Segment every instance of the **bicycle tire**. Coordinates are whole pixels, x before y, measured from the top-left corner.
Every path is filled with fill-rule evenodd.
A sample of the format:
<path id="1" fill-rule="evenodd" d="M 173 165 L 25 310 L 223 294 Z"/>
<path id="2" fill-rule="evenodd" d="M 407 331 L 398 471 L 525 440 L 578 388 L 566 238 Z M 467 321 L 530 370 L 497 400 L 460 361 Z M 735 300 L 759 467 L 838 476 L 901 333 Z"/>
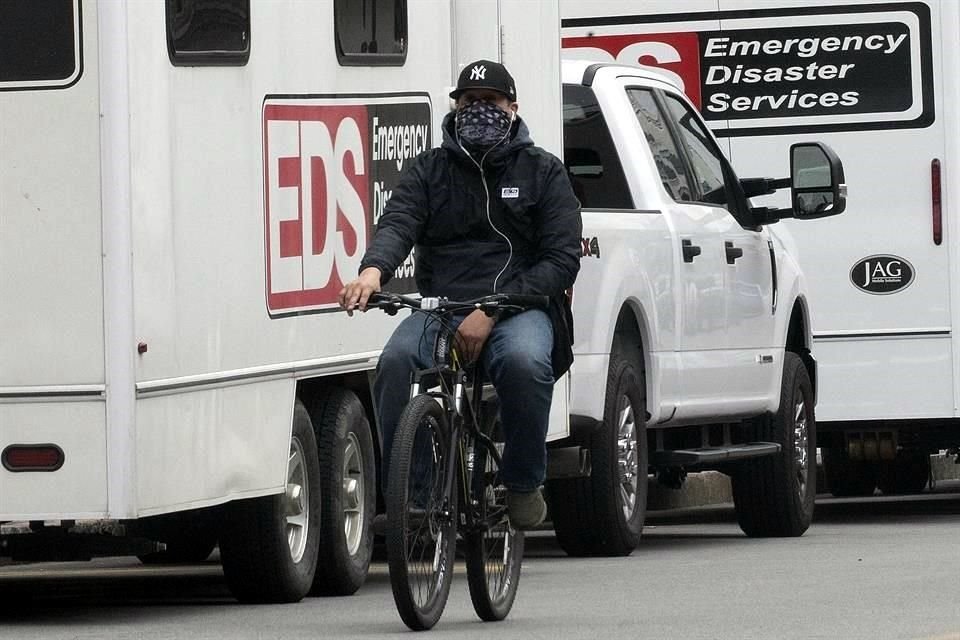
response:
<path id="1" fill-rule="evenodd" d="M 453 573 L 455 557 L 457 500 L 455 480 L 452 495 L 444 496 L 443 478 L 449 465 L 454 464 L 454 451 L 449 445 L 449 429 L 445 411 L 432 396 L 420 395 L 412 399 L 402 414 L 397 426 L 391 453 L 387 495 L 387 531 L 386 540 L 390 580 L 396 606 L 404 623 L 413 630 L 431 629 L 442 615 L 448 596 Z"/>
<path id="2" fill-rule="evenodd" d="M 512 527 L 507 516 L 506 501 L 506 489 L 500 480 L 500 470 L 495 458 L 479 441 L 474 448 L 473 471 L 471 481 L 471 503 L 468 507 L 476 510 L 477 529 L 465 533 L 464 548 L 470 596 L 475 612 L 484 621 L 502 621 L 512 608 L 517 592 L 524 549 L 524 533 Z M 486 432 L 492 434 L 496 432 L 494 423 Z"/>

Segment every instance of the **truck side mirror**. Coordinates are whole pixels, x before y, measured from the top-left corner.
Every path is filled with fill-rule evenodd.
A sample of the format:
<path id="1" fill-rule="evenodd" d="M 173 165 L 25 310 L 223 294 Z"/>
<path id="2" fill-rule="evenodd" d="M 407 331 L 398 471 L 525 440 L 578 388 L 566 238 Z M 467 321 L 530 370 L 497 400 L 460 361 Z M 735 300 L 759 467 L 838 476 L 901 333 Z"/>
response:
<path id="1" fill-rule="evenodd" d="M 846 187 L 842 163 L 829 146 L 818 142 L 795 143 L 790 147 L 791 185 L 791 200 L 793 217 L 800 219 L 812 219 L 836 215 L 844 212 L 846 204 Z"/>

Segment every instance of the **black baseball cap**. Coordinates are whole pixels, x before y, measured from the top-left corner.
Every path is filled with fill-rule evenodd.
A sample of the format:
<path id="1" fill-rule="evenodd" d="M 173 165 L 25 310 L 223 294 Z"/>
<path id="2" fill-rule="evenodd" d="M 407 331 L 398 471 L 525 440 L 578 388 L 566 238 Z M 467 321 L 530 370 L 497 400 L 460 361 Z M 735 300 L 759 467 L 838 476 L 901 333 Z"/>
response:
<path id="1" fill-rule="evenodd" d="M 502 64 L 488 60 L 478 60 L 465 66 L 459 76 L 457 86 L 449 95 L 452 99 L 457 100 L 461 94 L 470 89 L 488 89 L 497 91 L 505 95 L 512 102 L 516 101 L 516 91 L 514 79 Z"/>

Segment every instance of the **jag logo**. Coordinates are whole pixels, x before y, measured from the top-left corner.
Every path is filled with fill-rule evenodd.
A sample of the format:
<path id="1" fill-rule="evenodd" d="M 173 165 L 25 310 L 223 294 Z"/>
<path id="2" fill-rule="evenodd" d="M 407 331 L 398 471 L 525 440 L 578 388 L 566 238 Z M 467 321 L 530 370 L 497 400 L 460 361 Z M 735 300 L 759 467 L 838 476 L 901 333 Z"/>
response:
<path id="1" fill-rule="evenodd" d="M 855 264 L 851 270 L 850 277 L 853 284 L 860 290 L 870 294 L 883 295 L 895 293 L 904 289 L 912 283 L 915 276 L 915 271 L 912 265 L 905 259 L 894 255 L 874 255 L 862 259 Z"/>
<path id="2" fill-rule="evenodd" d="M 344 282 L 354 277 L 380 216 L 406 163 L 431 146 L 431 107 L 427 95 L 366 96 L 348 99 L 303 96 L 264 99 L 262 127 L 263 138 L 266 301 L 271 316 L 337 309 L 337 295 Z M 410 265 L 391 284 L 391 291 L 410 292 L 415 291 Z"/>

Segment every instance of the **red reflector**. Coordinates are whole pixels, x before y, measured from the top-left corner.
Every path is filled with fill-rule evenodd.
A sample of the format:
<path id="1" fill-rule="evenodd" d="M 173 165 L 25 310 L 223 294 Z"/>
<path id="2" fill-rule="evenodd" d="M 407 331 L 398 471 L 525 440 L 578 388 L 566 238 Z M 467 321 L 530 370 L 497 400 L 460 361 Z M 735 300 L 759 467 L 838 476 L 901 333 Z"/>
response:
<path id="1" fill-rule="evenodd" d="M 15 472 L 24 471 L 56 471 L 64 464 L 64 454 L 61 448 L 52 444 L 41 444 L 39 445 L 11 445 L 5 448 L 0 456 L 0 461 L 7 470 Z"/>
<path id="2" fill-rule="evenodd" d="M 932 228 L 933 234 L 933 240 L 936 246 L 942 244 L 942 194 L 941 171 L 941 165 L 939 159 L 934 159 L 931 163 Z"/>

